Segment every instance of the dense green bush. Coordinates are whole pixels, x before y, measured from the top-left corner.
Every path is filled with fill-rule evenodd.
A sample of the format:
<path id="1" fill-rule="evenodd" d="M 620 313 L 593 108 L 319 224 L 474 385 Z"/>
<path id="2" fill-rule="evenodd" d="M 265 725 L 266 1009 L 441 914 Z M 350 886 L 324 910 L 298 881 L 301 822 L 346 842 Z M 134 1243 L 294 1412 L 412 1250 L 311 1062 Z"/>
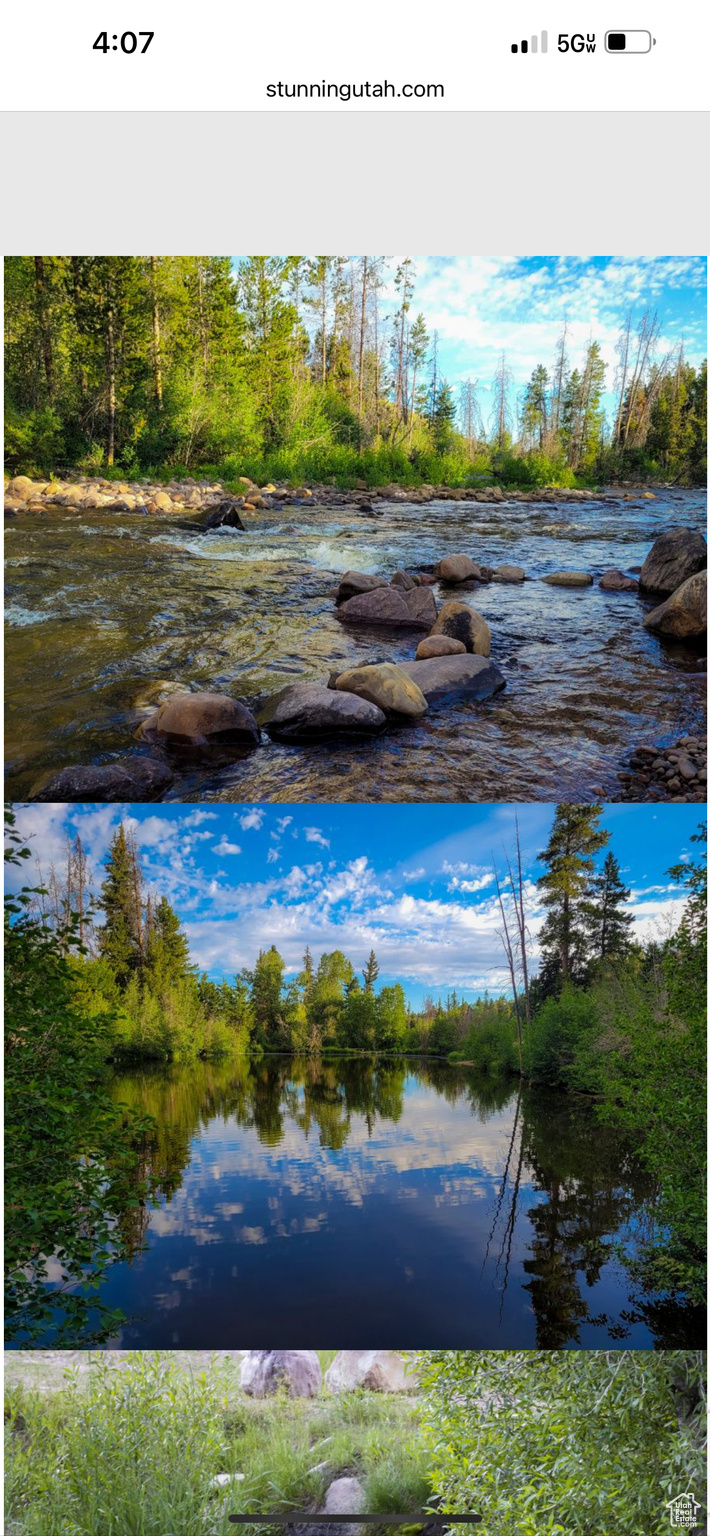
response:
<path id="1" fill-rule="evenodd" d="M 670 1524 L 666 1501 L 689 1490 L 704 1502 L 704 1358 L 699 1352 L 503 1351 L 439 1351 L 423 1353 L 421 1379 L 424 1394 L 423 1423 L 432 1458 L 431 1480 L 445 1512 L 480 1512 L 488 1536 L 597 1536 L 665 1536 Z"/>

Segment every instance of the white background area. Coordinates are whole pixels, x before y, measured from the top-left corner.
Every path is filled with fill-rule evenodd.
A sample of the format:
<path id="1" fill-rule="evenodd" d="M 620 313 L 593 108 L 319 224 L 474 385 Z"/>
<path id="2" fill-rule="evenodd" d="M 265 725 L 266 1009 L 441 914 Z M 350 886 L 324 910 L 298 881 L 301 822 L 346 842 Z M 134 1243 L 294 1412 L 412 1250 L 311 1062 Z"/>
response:
<path id="1" fill-rule="evenodd" d="M 443 254 L 608 255 L 706 254 L 708 247 L 707 174 L 710 118 L 708 114 L 592 114 L 457 113 L 393 118 L 379 114 L 297 115 L 287 121 L 279 114 L 50 114 L 0 114 L 4 175 L 2 247 L 6 254 L 192 254 L 196 253 L 404 250 Z"/>
<path id="2" fill-rule="evenodd" d="M 658 0 L 597 0 L 593 6 L 562 0 L 510 0 L 505 4 L 448 4 L 362 0 L 354 8 L 336 4 L 338 0 L 251 0 L 247 3 L 188 5 L 166 0 L 134 0 L 130 6 L 81 0 L 62 5 L 45 0 L 22 4 L 14 2 L 3 16 L 3 107 L 9 111 L 41 106 L 45 110 L 260 110 L 268 107 L 266 88 L 268 82 L 341 82 L 444 83 L 445 99 L 411 103 L 398 99 L 352 102 L 354 111 L 526 110 L 530 111 L 606 109 L 702 110 L 706 106 L 710 17 L 707 3 L 671 7 Z M 647 28 L 658 42 L 648 55 L 622 56 L 604 52 L 606 31 Z M 91 45 L 104 29 L 111 47 L 128 30 L 156 34 L 146 53 L 98 52 Z M 556 47 L 558 33 L 596 34 L 596 53 L 559 55 Z M 547 29 L 550 47 L 547 55 L 511 55 L 510 43 Z M 325 111 L 328 103 L 304 99 L 272 103 L 268 110 Z"/>

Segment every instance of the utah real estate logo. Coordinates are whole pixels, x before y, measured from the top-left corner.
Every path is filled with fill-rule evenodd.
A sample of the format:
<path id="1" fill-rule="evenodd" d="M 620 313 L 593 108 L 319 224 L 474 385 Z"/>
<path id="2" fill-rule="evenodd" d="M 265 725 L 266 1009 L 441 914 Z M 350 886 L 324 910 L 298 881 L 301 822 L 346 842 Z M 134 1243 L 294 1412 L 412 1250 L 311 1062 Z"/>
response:
<path id="1" fill-rule="evenodd" d="M 701 1506 L 691 1493 L 687 1493 L 678 1496 L 668 1502 L 666 1506 L 670 1512 L 670 1523 L 673 1528 L 691 1530 L 698 1527 L 700 1523 Z"/>

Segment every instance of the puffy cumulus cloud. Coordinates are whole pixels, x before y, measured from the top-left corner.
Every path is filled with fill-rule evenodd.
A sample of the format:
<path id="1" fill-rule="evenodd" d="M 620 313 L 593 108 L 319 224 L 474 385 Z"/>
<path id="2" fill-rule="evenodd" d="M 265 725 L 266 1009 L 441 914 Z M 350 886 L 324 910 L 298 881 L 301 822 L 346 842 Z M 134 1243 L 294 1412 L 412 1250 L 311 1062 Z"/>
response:
<path id="1" fill-rule="evenodd" d="M 219 842 L 214 847 L 215 854 L 219 855 L 223 854 L 228 855 L 239 855 L 242 851 L 241 845 L 231 842 L 227 839 L 226 834 L 223 834 Z"/>
<path id="2" fill-rule="evenodd" d="M 448 877 L 447 884 L 447 889 L 451 892 L 458 890 L 465 894 L 474 894 L 485 889 L 493 884 L 495 877 L 493 872 L 463 861 L 453 863 L 445 859 L 442 866 L 442 873 Z"/>
<path id="3" fill-rule="evenodd" d="M 304 836 L 307 842 L 314 843 L 326 849 L 330 848 L 330 842 L 317 827 L 304 827 Z"/>
<path id="4" fill-rule="evenodd" d="M 256 807 L 252 807 L 239 816 L 239 823 L 243 830 L 256 830 L 260 829 L 265 818 L 265 812 L 262 808 Z"/>
<path id="5" fill-rule="evenodd" d="M 288 827 L 292 824 L 294 818 L 290 815 L 285 816 L 277 819 L 277 828 L 278 834 L 283 834 Z"/>
<path id="6" fill-rule="evenodd" d="M 193 827 L 198 826 L 207 821 L 213 821 L 218 819 L 217 813 L 200 808 L 198 808 L 183 818 L 183 826 L 188 827 Z M 208 835 L 214 835 L 210 832 Z"/>

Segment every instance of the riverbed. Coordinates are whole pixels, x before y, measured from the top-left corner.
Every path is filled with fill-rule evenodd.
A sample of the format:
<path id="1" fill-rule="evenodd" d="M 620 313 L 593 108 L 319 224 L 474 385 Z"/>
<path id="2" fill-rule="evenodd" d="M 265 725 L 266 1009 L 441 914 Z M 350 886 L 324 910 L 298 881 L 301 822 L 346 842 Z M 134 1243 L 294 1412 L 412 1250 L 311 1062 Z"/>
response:
<path id="1" fill-rule="evenodd" d="M 421 720 L 362 743 L 331 741 L 302 747 L 264 742 L 241 761 L 217 768 L 180 768 L 166 798 L 189 800 L 426 801 L 612 799 L 619 795 L 618 767 L 631 747 L 703 732 L 704 664 L 695 649 L 651 635 L 640 621 L 655 603 L 634 593 L 600 591 L 596 579 L 612 565 L 628 572 L 641 565 L 656 535 L 675 524 L 705 528 L 706 498 L 702 491 L 664 490 L 635 502 L 565 502 L 563 494 L 548 503 L 384 502 L 379 517 L 352 506 L 291 507 L 260 514 L 245 533 L 227 529 L 203 534 L 176 518 L 55 509 L 41 514 L 21 513 L 7 525 L 6 755 L 10 798 L 24 799 L 45 770 L 98 761 L 135 749 L 139 694 L 159 680 L 234 694 L 257 712 L 271 695 L 297 680 L 327 682 L 330 672 L 368 661 L 412 659 L 421 633 L 348 630 L 336 619 L 334 592 L 341 574 L 349 568 L 385 575 L 432 566 L 446 554 L 462 552 L 487 565 L 520 563 L 531 579 L 522 584 L 433 589 L 439 604 L 450 596 L 468 602 L 486 617 L 492 631 L 492 656 L 506 679 L 506 689 L 487 702 L 440 703 Z M 539 578 L 563 569 L 585 570 L 596 578 L 589 589 L 551 588 Z"/>
<path id="2" fill-rule="evenodd" d="M 622 1260 L 646 1231 L 652 1186 L 618 1132 L 602 1125 L 591 1102 L 576 1096 L 492 1081 L 461 1065 L 402 1058 L 304 1058 L 269 1056 L 260 1061 L 197 1062 L 117 1073 L 112 1087 L 116 1100 L 151 1113 L 159 1128 L 145 1171 L 156 1180 L 156 1205 L 125 1218 L 130 1260 L 114 1263 L 100 1292 L 105 1303 L 126 1319 L 109 1343 L 111 1347 L 197 1349 L 308 1346 L 337 1337 L 342 1347 L 416 1348 L 424 1337 L 432 1348 L 648 1348 L 669 1341 L 697 1344 L 704 1320 L 637 1291 Z"/>

